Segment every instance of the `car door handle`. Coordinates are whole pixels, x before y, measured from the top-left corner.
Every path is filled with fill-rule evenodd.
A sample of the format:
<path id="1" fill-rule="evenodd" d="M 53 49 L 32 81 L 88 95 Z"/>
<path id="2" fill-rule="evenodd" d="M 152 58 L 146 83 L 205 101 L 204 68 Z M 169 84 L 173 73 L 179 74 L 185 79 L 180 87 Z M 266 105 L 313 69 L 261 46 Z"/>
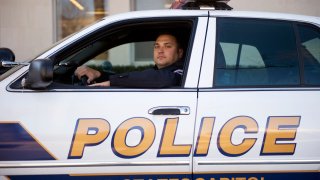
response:
<path id="1" fill-rule="evenodd" d="M 186 106 L 159 106 L 161 107 L 157 107 L 151 108 L 148 112 L 149 114 L 156 115 L 189 115 L 190 113 L 190 108 Z"/>

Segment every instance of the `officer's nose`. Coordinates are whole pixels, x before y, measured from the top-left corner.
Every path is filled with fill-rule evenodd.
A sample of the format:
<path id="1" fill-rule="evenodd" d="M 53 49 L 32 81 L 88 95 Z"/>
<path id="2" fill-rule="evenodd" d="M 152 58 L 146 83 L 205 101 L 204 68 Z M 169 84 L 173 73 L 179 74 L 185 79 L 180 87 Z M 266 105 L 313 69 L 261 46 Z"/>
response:
<path id="1" fill-rule="evenodd" d="M 158 50 L 158 53 L 163 53 L 164 51 L 164 47 L 162 46 L 160 46 Z"/>

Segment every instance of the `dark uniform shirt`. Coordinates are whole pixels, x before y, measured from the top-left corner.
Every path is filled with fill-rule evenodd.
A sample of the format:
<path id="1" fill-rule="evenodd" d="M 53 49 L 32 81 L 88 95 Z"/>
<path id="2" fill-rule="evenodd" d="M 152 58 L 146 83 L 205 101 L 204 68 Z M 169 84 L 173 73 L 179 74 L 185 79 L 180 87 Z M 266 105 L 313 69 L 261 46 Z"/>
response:
<path id="1" fill-rule="evenodd" d="M 180 86 L 181 84 L 182 77 L 183 73 L 183 71 L 181 63 L 176 63 L 174 64 L 169 66 L 161 69 L 159 69 L 155 66 L 156 67 L 148 69 L 141 71 L 137 71 L 126 73 L 115 75 L 111 75 L 109 78 L 111 87 L 112 86 L 124 87 L 135 88 L 165 88 L 173 86 Z"/>

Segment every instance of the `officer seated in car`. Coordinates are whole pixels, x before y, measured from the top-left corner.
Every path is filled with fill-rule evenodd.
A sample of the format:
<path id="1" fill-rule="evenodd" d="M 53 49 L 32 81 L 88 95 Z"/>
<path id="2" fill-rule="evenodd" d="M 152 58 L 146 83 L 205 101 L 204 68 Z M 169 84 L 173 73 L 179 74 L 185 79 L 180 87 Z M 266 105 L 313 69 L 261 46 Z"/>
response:
<path id="1" fill-rule="evenodd" d="M 184 52 L 179 42 L 178 37 L 170 33 L 161 33 L 157 38 L 154 45 L 154 53 L 153 53 L 155 65 L 154 67 L 142 71 L 138 71 L 130 72 L 122 74 L 110 75 L 108 81 L 106 81 L 89 85 L 90 86 L 96 86 L 107 87 L 111 86 L 133 88 L 165 88 L 175 86 L 179 86 L 181 83 L 183 72 L 183 63 L 182 58 Z M 88 84 L 92 83 L 96 79 L 104 76 L 103 73 L 93 69 L 86 66 L 81 66 L 76 69 L 75 74 L 79 79 L 83 76 L 87 76 L 88 78 L 87 82 Z"/>

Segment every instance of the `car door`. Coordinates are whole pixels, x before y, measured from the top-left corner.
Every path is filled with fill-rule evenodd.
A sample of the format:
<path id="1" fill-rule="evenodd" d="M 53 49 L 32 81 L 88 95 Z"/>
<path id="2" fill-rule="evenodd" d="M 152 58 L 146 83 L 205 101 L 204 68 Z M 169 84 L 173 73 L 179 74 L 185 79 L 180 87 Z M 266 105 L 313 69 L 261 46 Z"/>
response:
<path id="1" fill-rule="evenodd" d="M 0 86 L 3 91 L 1 101 L 10 102 L 3 107 L 0 124 L 1 131 L 6 133 L 0 139 L 3 145 L 0 149 L 0 175 L 5 175 L 9 178 L 17 178 L 30 177 L 34 178 L 53 177 L 86 177 L 91 176 L 107 178 L 133 179 L 138 178 L 191 178 L 192 172 L 192 149 L 197 103 L 197 86 L 208 17 L 194 17 L 195 21 L 188 47 L 184 81 L 183 86 L 164 89 L 99 88 L 91 88 L 60 84 L 64 81 L 68 82 L 70 78 L 63 79 L 59 72 L 68 68 L 68 61 L 62 61 L 63 68 L 55 67 L 56 75 L 61 82 L 53 84 L 46 89 L 40 90 L 32 90 L 22 89 L 19 84 L 24 75 L 19 75 L 23 70 L 17 72 L 6 81 L 13 82 L 8 86 Z M 96 48 L 91 38 L 86 37 L 76 41 L 76 45 L 71 43 L 66 45 L 57 52 L 62 52 L 60 57 L 71 52 L 76 52 L 75 54 L 67 57 L 84 57 L 86 53 L 77 53 L 77 47 L 87 43 L 91 46 L 83 49 Z M 118 21 L 117 26 L 110 26 L 107 30 L 111 32 L 112 28 L 116 28 L 117 32 L 121 31 Z M 58 55 L 54 54 L 50 56 L 57 61 Z M 88 28 L 93 34 L 95 28 Z M 89 34 L 89 32 L 80 32 L 80 34 Z M 130 24 L 137 24 L 133 20 Z M 150 22 L 156 20 L 151 18 Z M 127 17 L 123 21 L 127 22 Z"/>
<path id="2" fill-rule="evenodd" d="M 320 98 L 319 79 L 315 74 L 319 73 L 319 27 L 307 24 L 299 25 L 292 21 L 268 20 L 249 18 L 212 17 L 209 21 L 208 32 L 199 86 L 199 99 L 195 130 L 193 170 L 196 178 L 213 179 L 280 179 L 284 177 L 292 179 L 319 179 L 319 134 L 320 124 L 317 119 L 320 115 L 316 107 Z M 300 72 L 304 72 L 304 77 L 301 76 Z"/>

